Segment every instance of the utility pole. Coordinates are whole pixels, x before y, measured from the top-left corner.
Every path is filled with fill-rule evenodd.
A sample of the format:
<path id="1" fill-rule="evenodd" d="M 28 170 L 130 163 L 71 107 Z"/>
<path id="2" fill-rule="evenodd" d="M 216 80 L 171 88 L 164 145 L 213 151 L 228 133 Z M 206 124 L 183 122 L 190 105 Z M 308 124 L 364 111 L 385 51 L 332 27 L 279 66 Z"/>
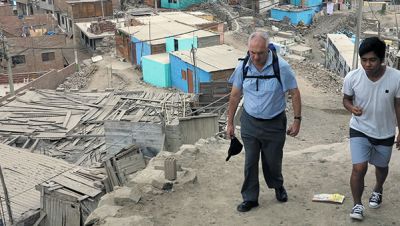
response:
<path id="1" fill-rule="evenodd" d="M 4 56 L 4 57 L 7 61 L 8 78 L 10 93 L 12 95 L 14 95 L 14 86 L 13 82 L 12 65 L 12 58 L 9 53 L 8 50 L 8 44 L 6 43 L 6 39 L 4 35 L 3 35 L 1 31 L 0 33 L 2 37 L 3 52 Z"/>
<path id="2" fill-rule="evenodd" d="M 104 18 L 104 13 L 103 0 L 100 0 L 101 4 L 102 16 L 103 20 Z"/>
<path id="3" fill-rule="evenodd" d="M 358 4 L 357 19 L 356 35 L 354 47 L 353 58 L 353 63 L 352 68 L 353 70 L 358 68 L 358 55 L 360 35 L 361 28 L 362 12 L 363 0 L 359 0 Z"/>
<path id="4" fill-rule="evenodd" d="M 158 14 L 158 6 L 157 3 L 158 5 L 157 1 L 159 0 L 154 0 L 155 4 L 155 14 Z"/>
<path id="5" fill-rule="evenodd" d="M 191 51 L 193 56 L 194 72 L 194 78 L 193 93 L 196 93 L 197 81 L 197 71 L 196 56 L 196 47 L 195 49 L 193 44 L 192 42 L 192 47 Z"/>
<path id="6" fill-rule="evenodd" d="M 78 72 L 80 69 L 78 60 L 77 47 L 75 31 L 75 25 L 73 9 L 74 4 L 71 4 L 71 10 L 72 26 L 73 39 L 74 51 L 74 55 L 75 59 L 76 69 Z"/>
<path id="7" fill-rule="evenodd" d="M 9 220 L 11 224 L 12 226 L 13 224 L 13 219 L 11 207 L 10 202 L 8 195 L 8 193 L 5 182 L 4 177 L 3 175 L 1 165 L 0 168 L 0 178 L 2 185 L 5 199 L 7 210 L 9 216 Z"/>
<path id="8" fill-rule="evenodd" d="M 398 40 L 397 43 L 397 50 L 399 50 L 400 48 L 400 35 L 398 23 L 397 17 L 397 13 L 395 11 L 395 16 L 396 28 L 396 32 Z"/>

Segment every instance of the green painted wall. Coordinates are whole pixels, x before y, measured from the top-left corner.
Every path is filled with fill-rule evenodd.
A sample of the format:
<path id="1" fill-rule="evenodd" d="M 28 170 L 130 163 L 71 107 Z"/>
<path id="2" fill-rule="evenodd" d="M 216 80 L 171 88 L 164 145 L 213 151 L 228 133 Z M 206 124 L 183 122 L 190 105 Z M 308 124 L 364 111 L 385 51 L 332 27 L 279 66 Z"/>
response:
<path id="1" fill-rule="evenodd" d="M 158 87 L 171 87 L 170 68 L 170 63 L 164 64 L 166 63 L 161 63 L 153 60 L 148 57 L 142 57 L 143 79 L 146 82 Z"/>

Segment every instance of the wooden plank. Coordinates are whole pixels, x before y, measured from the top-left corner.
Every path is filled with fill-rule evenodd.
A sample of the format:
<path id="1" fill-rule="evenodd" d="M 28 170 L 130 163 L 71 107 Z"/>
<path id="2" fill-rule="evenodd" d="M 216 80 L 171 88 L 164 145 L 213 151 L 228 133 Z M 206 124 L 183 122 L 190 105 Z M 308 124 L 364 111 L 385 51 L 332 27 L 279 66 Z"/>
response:
<path id="1" fill-rule="evenodd" d="M 121 185 L 120 184 L 115 171 L 111 163 L 111 160 L 107 160 L 106 162 L 105 160 L 106 166 L 107 174 L 110 180 L 112 187 L 117 186 Z"/>
<path id="2" fill-rule="evenodd" d="M 89 185 L 78 182 L 65 177 L 62 175 L 61 175 L 51 180 L 66 187 L 71 190 L 84 194 L 91 196 L 89 197 L 94 197 L 101 193 L 101 190 L 96 189 L 89 186 Z"/>
<path id="3" fill-rule="evenodd" d="M 70 179 L 80 183 L 85 184 L 93 188 L 97 188 L 96 187 L 93 181 L 88 179 L 86 179 L 77 175 L 73 174 L 69 172 L 67 172 L 62 175 Z"/>
<path id="4" fill-rule="evenodd" d="M 35 149 L 37 145 L 40 140 L 41 139 L 35 139 L 34 143 L 33 144 L 30 148 L 29 150 L 32 152 L 34 152 L 34 148 Z"/>
<path id="5" fill-rule="evenodd" d="M 68 111 L 66 115 L 64 120 L 63 125 L 62 127 L 67 128 L 67 125 L 70 119 L 72 112 L 70 111 Z"/>
<path id="6" fill-rule="evenodd" d="M 127 110 L 124 109 L 122 110 L 121 111 L 118 116 L 117 116 L 115 120 L 116 120 L 120 121 L 125 114 Z"/>
<path id="7" fill-rule="evenodd" d="M 35 222 L 33 226 L 39 226 L 40 224 L 46 216 L 47 214 L 45 212 L 41 211 L 40 214 L 40 215 L 39 219 Z"/>

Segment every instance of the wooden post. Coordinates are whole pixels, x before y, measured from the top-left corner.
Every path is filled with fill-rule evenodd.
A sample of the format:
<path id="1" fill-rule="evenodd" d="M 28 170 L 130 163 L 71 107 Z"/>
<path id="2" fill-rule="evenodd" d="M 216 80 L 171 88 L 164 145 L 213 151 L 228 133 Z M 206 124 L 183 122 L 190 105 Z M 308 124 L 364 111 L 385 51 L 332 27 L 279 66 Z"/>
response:
<path id="1" fill-rule="evenodd" d="M 13 224 L 13 219 L 11 207 L 8 195 L 8 193 L 5 182 L 4 177 L 2 172 L 2 168 L 0 165 L 0 178 L 2 185 L 4 193 L 4 195 L 6 203 L 7 211 L 9 216 L 9 220 L 11 224 L 12 226 Z"/>

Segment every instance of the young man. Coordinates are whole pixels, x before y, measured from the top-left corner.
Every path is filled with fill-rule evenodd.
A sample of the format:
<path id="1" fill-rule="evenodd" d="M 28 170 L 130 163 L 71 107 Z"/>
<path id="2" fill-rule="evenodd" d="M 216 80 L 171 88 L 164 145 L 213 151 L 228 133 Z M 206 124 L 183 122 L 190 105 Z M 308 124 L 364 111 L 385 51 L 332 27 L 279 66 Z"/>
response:
<path id="1" fill-rule="evenodd" d="M 245 170 L 244 168 L 245 179 L 241 190 L 243 201 L 236 209 L 240 212 L 245 212 L 250 210 L 254 207 L 258 206 L 259 186 L 258 171 L 259 173 L 259 161 L 261 153 L 262 168 L 265 180 L 269 188 L 274 188 L 277 200 L 282 202 L 286 202 L 288 198 L 286 190 L 283 186 L 282 165 L 283 149 L 286 133 L 291 136 L 295 136 L 299 133 L 301 118 L 301 99 L 294 73 L 287 62 L 273 54 L 268 48 L 269 41 L 267 33 L 261 32 L 255 32 L 249 36 L 248 46 L 250 57 L 249 61 L 244 65 L 243 61 L 239 63 L 232 75 L 229 81 L 233 84 L 229 102 L 227 131 L 227 135 L 230 139 L 234 134 L 234 127 L 233 122 L 235 113 L 242 94 L 244 95 L 244 109 L 241 118 L 241 135 L 245 149 Z M 286 113 L 285 115 L 286 104 L 285 93 L 290 92 L 292 98 L 294 117 L 293 123 L 286 132 Z M 273 58 L 279 62 L 279 79 L 272 69 L 277 66 Z M 247 67 L 247 71 L 244 75 L 243 67 Z"/>
<path id="2" fill-rule="evenodd" d="M 343 105 L 352 115 L 350 122 L 350 148 L 353 166 L 350 180 L 350 184 L 354 202 L 354 206 L 351 211 L 350 217 L 354 219 L 362 220 L 364 215 L 364 207 L 361 200 L 364 187 L 364 179 L 369 163 L 375 166 L 376 182 L 369 199 L 369 207 L 374 209 L 379 208 L 382 202 L 383 185 L 388 174 L 388 166 L 390 159 L 395 138 L 396 121 L 400 123 L 400 71 L 384 65 L 383 66 L 386 46 L 385 43 L 376 37 L 364 39 L 359 48 L 359 52 L 362 68 L 357 69 L 349 72 L 345 78 L 343 86 Z M 399 148 L 400 137 L 398 136 L 396 142 L 396 147 Z"/>

